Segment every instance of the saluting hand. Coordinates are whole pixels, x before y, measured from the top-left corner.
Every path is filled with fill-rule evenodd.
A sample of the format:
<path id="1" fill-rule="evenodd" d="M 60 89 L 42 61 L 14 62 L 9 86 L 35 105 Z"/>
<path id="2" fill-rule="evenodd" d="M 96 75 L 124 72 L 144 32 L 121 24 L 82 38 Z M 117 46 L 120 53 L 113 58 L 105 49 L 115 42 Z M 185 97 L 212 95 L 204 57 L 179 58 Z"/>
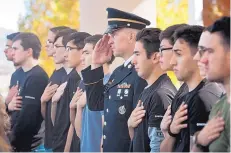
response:
<path id="1" fill-rule="evenodd" d="M 164 116 L 161 122 L 161 126 L 160 124 L 161 130 L 164 134 L 165 133 L 168 131 L 170 124 L 172 120 L 171 111 L 171 105 L 169 105 L 167 110 L 166 111 Z"/>
<path id="2" fill-rule="evenodd" d="M 51 85 L 51 82 L 50 82 L 45 89 L 42 96 L 41 97 L 41 103 L 44 103 L 49 101 L 54 95 L 59 86 L 56 84 Z"/>
<path id="3" fill-rule="evenodd" d="M 57 102 L 58 102 L 63 94 L 67 84 L 67 82 L 66 82 L 61 85 L 59 87 L 56 92 L 52 98 L 52 102 L 56 103 Z"/>
<path id="4" fill-rule="evenodd" d="M 225 123 L 222 117 L 220 117 L 220 112 L 217 112 L 219 113 L 210 120 L 208 122 L 205 126 L 199 133 L 197 139 L 198 144 L 201 144 L 202 146 L 206 146 L 210 144 L 213 141 L 219 137 L 221 133 L 224 129 Z"/>
<path id="5" fill-rule="evenodd" d="M 181 129 L 186 128 L 187 128 L 187 124 L 182 124 L 182 122 L 186 121 L 188 119 L 187 112 L 188 114 L 187 106 L 188 105 L 184 104 L 184 101 L 180 106 L 176 113 L 170 126 L 170 130 L 173 134 L 177 134 L 179 133 Z"/>
<path id="6" fill-rule="evenodd" d="M 136 107 L 132 112 L 128 120 L 128 127 L 136 128 L 141 122 L 143 117 L 145 116 L 146 110 L 145 112 L 143 104 L 141 107 L 142 102 L 140 100 L 139 99 L 137 106 Z"/>
<path id="7" fill-rule="evenodd" d="M 107 62 L 111 60 L 112 54 L 113 54 L 111 46 L 109 43 L 110 37 L 109 35 L 104 35 L 102 39 L 99 40 L 95 46 L 94 50 L 92 54 L 92 66 L 93 68 L 97 68 L 97 67 L 101 66 Z"/>
<path id="8" fill-rule="evenodd" d="M 77 102 L 83 93 L 82 89 L 81 89 L 78 87 L 76 92 L 73 97 L 70 103 L 70 109 L 74 109 L 77 108 Z"/>

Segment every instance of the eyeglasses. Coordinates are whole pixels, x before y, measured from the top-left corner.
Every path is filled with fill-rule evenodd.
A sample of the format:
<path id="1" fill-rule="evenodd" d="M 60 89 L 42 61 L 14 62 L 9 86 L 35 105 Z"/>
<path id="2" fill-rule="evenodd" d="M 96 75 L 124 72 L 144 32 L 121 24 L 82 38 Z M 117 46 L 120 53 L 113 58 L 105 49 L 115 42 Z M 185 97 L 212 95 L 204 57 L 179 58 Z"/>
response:
<path id="1" fill-rule="evenodd" d="M 68 52 L 75 49 L 78 50 L 80 48 L 76 47 L 72 47 L 68 46 L 66 47 L 66 51 L 68 51 Z"/>
<path id="2" fill-rule="evenodd" d="M 7 45 L 5 47 L 6 50 L 11 49 L 12 49 L 12 47 Z"/>
<path id="3" fill-rule="evenodd" d="M 168 50 L 172 50 L 174 48 L 170 47 L 168 48 L 159 48 L 160 55 L 163 56 L 163 51 Z"/>
<path id="4" fill-rule="evenodd" d="M 55 42 L 53 42 L 49 40 L 48 41 L 47 39 L 46 44 L 53 44 Z"/>
<path id="5" fill-rule="evenodd" d="M 54 49 L 57 49 L 63 47 L 65 48 L 65 46 L 54 45 Z"/>

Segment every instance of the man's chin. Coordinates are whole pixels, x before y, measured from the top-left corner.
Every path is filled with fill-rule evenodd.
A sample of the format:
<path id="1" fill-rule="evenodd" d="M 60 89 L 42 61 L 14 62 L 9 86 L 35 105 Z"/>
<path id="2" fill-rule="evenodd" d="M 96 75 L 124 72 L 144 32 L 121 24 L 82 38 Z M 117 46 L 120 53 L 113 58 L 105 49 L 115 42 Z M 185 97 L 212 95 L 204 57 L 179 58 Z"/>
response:
<path id="1" fill-rule="evenodd" d="M 14 63 L 14 66 L 20 66 L 20 64 L 16 63 Z"/>
<path id="2" fill-rule="evenodd" d="M 208 75 L 207 74 L 206 79 L 211 82 L 223 83 L 223 80 L 222 79 L 218 77 L 214 77 L 210 75 Z"/>
<path id="3" fill-rule="evenodd" d="M 10 58 L 6 56 L 7 61 L 12 61 L 13 63 L 13 58 Z"/>

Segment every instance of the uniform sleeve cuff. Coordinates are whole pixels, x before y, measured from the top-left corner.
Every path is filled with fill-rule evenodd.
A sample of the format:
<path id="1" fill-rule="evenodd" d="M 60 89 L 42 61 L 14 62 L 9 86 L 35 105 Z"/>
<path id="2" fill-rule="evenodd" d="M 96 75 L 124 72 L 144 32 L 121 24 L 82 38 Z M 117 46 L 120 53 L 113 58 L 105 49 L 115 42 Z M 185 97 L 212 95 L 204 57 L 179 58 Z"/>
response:
<path id="1" fill-rule="evenodd" d="M 102 66 L 98 68 L 91 70 L 91 66 L 90 66 L 85 69 L 81 71 L 83 79 L 83 81 L 85 85 L 92 84 L 96 83 L 103 79 L 104 77 L 103 67 Z"/>

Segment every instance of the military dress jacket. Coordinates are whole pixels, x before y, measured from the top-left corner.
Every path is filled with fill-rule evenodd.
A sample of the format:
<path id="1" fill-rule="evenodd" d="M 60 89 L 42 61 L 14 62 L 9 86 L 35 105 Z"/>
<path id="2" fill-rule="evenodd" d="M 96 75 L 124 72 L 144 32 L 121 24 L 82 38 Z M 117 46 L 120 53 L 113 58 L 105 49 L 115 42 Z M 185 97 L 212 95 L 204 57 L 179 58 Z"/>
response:
<path id="1" fill-rule="evenodd" d="M 104 118 L 103 141 L 103 152 L 125 152 L 129 151 L 129 146 L 131 142 L 128 129 L 127 122 L 130 115 L 137 103 L 137 101 L 141 93 L 147 84 L 146 81 L 139 77 L 133 66 L 130 61 L 126 66 L 124 65 L 119 66 L 112 74 L 107 84 L 103 86 L 103 77 L 104 79 L 103 67 L 96 68 L 92 71 L 90 66 L 82 71 L 83 80 L 85 85 L 87 97 L 87 103 L 90 110 L 95 111 L 100 111 L 104 110 Z"/>

